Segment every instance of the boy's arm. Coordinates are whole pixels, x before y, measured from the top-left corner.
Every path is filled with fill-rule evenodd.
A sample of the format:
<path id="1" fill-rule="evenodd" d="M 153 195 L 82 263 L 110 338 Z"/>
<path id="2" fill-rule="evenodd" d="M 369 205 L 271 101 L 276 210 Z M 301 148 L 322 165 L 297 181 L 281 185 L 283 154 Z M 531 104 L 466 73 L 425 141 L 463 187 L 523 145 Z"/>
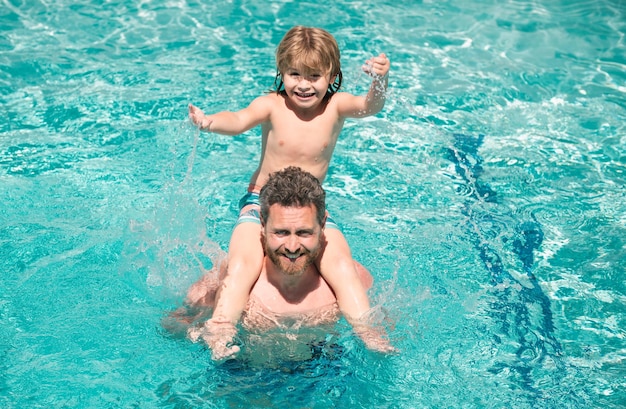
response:
<path id="1" fill-rule="evenodd" d="M 337 106 L 338 112 L 340 116 L 358 118 L 369 116 L 378 113 L 383 107 L 385 102 L 388 83 L 388 74 L 390 66 L 389 60 L 383 52 L 379 56 L 370 58 L 363 67 L 363 71 L 372 76 L 372 82 L 368 94 L 364 96 L 357 96 L 346 93 L 339 93 L 333 97 L 338 99 Z"/>
<path id="2" fill-rule="evenodd" d="M 205 115 L 202 110 L 189 103 L 189 116 L 192 123 L 204 131 L 227 135 L 238 135 L 269 119 L 271 111 L 272 100 L 270 95 L 266 95 L 257 98 L 251 102 L 249 106 L 239 111 L 233 112 L 225 111 L 209 115 Z"/>

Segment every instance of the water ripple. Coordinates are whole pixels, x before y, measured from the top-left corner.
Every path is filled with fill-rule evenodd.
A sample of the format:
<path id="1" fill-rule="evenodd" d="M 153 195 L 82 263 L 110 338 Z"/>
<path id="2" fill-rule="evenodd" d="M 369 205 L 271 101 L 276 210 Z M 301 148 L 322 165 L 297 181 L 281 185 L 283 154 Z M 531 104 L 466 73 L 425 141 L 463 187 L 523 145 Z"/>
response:
<path id="1" fill-rule="evenodd" d="M 392 336 L 403 352 L 387 361 L 368 355 L 346 330 L 341 341 L 346 350 L 340 361 L 321 362 L 331 374 L 268 372 L 227 373 L 213 367 L 204 348 L 162 337 L 155 328 L 165 308 L 180 300 L 185 287 L 228 239 L 236 211 L 235 204 L 257 162 L 260 146 L 258 129 L 236 138 L 194 134 L 184 125 L 186 103 L 194 101 L 207 110 L 238 109 L 271 86 L 275 70 L 272 52 L 285 31 L 295 23 L 319 20 L 319 10 L 304 2 L 171 2 L 0 1 L 0 192 L 4 205 L 0 215 L 0 250 L 5 268 L 0 303 L 13 350 L 2 356 L 2 369 L 10 375 L 2 386 L 19 402 L 78 406 L 77 392 L 93 406 L 131 406 L 142 398 L 167 406 L 212 405 L 218 388 L 221 400 L 247 405 L 244 391 L 267 405 L 354 406 L 361 396 L 368 406 L 434 406 L 545 407 L 617 407 L 623 401 L 624 313 L 626 138 L 624 3 L 614 0 L 467 2 L 358 3 L 342 1 L 328 5 L 323 26 L 333 32 L 341 45 L 346 92 L 366 92 L 370 79 L 359 71 L 364 58 L 382 51 L 391 56 L 390 90 L 384 111 L 364 121 L 346 121 L 326 183 L 331 213 L 339 220 L 356 256 L 377 278 L 373 299 L 398 320 Z M 563 346 L 562 368 L 542 350 L 538 306 L 523 298 L 533 288 L 524 268 L 529 265 L 553 307 L 555 335 Z M 444 153 L 454 133 L 484 134 L 479 174 L 465 179 Z M 544 242 L 529 255 L 522 247 L 533 239 L 532 223 L 540 224 Z M 497 269 L 510 273 L 510 277 L 490 286 Z M 478 161 L 464 165 L 478 172 Z M 177 362 L 164 371 L 162 361 Z M 258 389 L 260 379 L 272 387 Z M 54 333 L 40 323 L 53 323 Z"/>

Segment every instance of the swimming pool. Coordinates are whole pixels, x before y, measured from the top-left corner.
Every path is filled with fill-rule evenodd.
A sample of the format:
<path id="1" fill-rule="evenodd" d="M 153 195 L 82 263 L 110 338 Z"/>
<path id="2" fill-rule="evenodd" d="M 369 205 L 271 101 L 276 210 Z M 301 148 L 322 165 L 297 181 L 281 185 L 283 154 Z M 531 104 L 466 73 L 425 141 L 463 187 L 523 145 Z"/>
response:
<path id="1" fill-rule="evenodd" d="M 0 406 L 8 408 L 114 407 L 215 408 L 231 407 L 478 408 L 618 408 L 626 401 L 626 288 L 624 277 L 626 254 L 626 173 L 626 7 L 622 1 L 483 1 L 335 2 L 324 7 L 312 2 L 80 1 L 2 1 L 0 8 L 0 199 Z M 186 106 L 190 101 L 207 110 L 237 109 L 273 85 L 273 52 L 283 34 L 294 24 L 317 25 L 332 31 L 341 45 L 345 90 L 362 93 L 369 84 L 359 67 L 372 53 L 387 52 L 392 63 L 388 104 L 378 117 L 346 123 L 326 181 L 330 210 L 342 226 L 356 256 L 376 277 L 373 300 L 395 324 L 389 331 L 401 354 L 385 358 L 366 351 L 343 324 L 337 327 L 339 354 L 323 353 L 310 362 L 256 369 L 236 362 L 216 367 L 202 346 L 171 338 L 160 327 L 160 317 L 181 303 L 185 290 L 226 247 L 236 212 L 235 206 L 259 157 L 258 129 L 234 138 L 197 133 L 186 121 Z"/>

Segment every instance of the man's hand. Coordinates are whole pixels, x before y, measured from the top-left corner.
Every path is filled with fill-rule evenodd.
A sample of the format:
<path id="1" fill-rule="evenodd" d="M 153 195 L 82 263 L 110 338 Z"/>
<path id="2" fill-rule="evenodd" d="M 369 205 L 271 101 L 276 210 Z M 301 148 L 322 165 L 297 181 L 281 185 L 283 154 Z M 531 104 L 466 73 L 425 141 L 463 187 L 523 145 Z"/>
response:
<path id="1" fill-rule="evenodd" d="M 384 335 L 384 331 L 383 330 L 364 325 L 362 326 L 358 325 L 354 327 L 355 332 L 369 350 L 385 353 L 396 353 L 400 351 L 390 344 Z"/>
<path id="2" fill-rule="evenodd" d="M 368 349 L 379 352 L 386 353 L 396 353 L 400 351 L 391 345 L 387 337 L 387 332 L 383 323 L 389 321 L 381 307 L 374 307 L 358 319 L 347 319 L 352 325 L 354 331 L 363 342 Z"/>
<path id="3" fill-rule="evenodd" d="M 211 350 L 211 358 L 215 361 L 221 361 L 230 358 L 234 358 L 236 354 L 240 351 L 240 347 L 232 344 L 234 338 L 237 332 L 236 327 L 229 321 L 219 321 L 210 319 L 201 327 L 193 327 L 188 330 L 187 335 L 193 342 L 197 342 L 201 338 L 208 345 Z"/>

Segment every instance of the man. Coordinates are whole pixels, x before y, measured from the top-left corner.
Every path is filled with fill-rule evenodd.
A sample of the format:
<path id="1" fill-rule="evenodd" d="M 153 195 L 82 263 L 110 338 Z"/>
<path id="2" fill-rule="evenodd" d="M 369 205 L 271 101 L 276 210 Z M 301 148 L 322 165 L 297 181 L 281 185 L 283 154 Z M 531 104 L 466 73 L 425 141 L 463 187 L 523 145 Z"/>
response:
<path id="1" fill-rule="evenodd" d="M 334 293 L 314 265 L 325 244 L 323 228 L 326 220 L 325 193 L 317 179 L 312 175 L 296 167 L 289 167 L 272 174 L 260 193 L 261 216 L 262 226 L 261 239 L 265 254 L 261 274 L 250 292 L 249 299 L 241 319 L 243 327 L 255 331 L 268 331 L 276 328 L 290 331 L 336 324 L 340 314 Z M 231 344 L 237 332 L 233 321 L 217 316 L 208 320 L 200 327 L 192 327 L 186 332 L 194 342 L 200 338 L 211 348 L 213 359 L 220 360 L 233 356 L 240 351 L 239 346 Z M 220 291 L 221 280 L 226 270 L 222 264 L 218 278 L 214 272 L 208 273 L 190 288 L 186 301 L 188 312 L 193 311 L 197 312 L 195 319 L 208 309 L 213 308 Z M 365 317 L 346 317 L 368 348 L 383 352 L 395 351 L 380 331 L 372 326 Z M 373 281 L 371 275 L 359 264 L 355 262 L 363 286 L 369 290 Z M 298 341 L 294 335 L 292 341 Z"/>

